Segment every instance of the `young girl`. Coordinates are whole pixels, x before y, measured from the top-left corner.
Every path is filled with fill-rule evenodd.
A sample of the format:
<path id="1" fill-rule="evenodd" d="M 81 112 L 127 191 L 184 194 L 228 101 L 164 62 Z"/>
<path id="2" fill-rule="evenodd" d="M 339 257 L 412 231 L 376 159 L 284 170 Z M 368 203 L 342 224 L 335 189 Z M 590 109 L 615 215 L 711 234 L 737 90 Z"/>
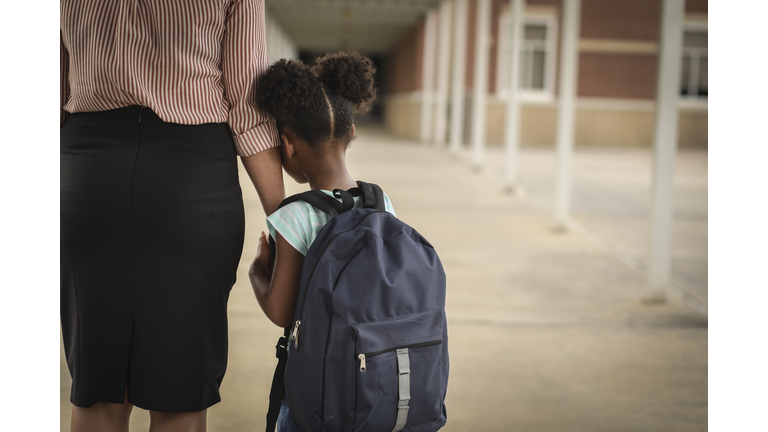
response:
<path id="1" fill-rule="evenodd" d="M 273 64 L 259 82 L 259 106 L 276 119 L 281 141 L 282 163 L 286 172 L 298 183 L 308 183 L 311 189 L 319 189 L 331 196 L 334 189 L 347 190 L 358 186 L 344 164 L 346 149 L 355 135 L 354 114 L 367 112 L 377 92 L 373 79 L 375 68 L 369 59 L 355 52 L 341 52 L 318 58 L 316 66 L 310 68 L 299 61 L 283 59 Z M 289 326 L 293 319 L 302 267 L 306 253 L 322 227 L 330 220 L 331 216 L 302 201 L 296 201 L 281 208 L 267 218 L 268 228 L 276 243 L 276 255 L 273 269 L 270 265 L 270 254 L 266 235 L 262 231 L 256 256 L 250 269 L 249 276 L 256 297 L 263 311 L 272 322 L 281 327 Z M 290 418 L 287 403 L 283 400 L 277 425 L 279 432 L 299 430 Z M 394 214 L 391 204 L 385 194 L 385 209 Z M 355 208 L 362 208 L 362 199 L 355 197 Z"/>

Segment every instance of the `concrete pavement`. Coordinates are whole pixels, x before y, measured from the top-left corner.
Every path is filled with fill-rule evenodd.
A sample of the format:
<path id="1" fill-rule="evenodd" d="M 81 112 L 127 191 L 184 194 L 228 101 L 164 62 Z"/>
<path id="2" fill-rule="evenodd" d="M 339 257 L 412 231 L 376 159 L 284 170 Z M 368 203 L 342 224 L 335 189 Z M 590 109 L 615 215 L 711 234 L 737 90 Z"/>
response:
<path id="1" fill-rule="evenodd" d="M 477 174 L 470 168 L 468 151 L 454 156 L 446 150 L 393 138 L 381 129 L 361 127 L 347 155 L 352 176 L 381 185 L 391 198 L 399 217 L 431 241 L 440 255 L 448 277 L 447 307 L 451 369 L 447 402 L 448 422 L 444 431 L 707 431 L 707 317 L 673 294 L 665 306 L 643 306 L 644 277 L 621 259 L 642 267 L 647 249 L 647 216 L 650 188 L 650 151 L 641 149 L 577 149 L 574 161 L 574 218 L 582 229 L 558 234 L 551 229 L 549 211 L 554 160 L 551 149 L 525 148 L 521 155 L 521 177 L 527 188 L 526 196 L 508 196 L 501 187 L 501 150 L 487 149 L 485 169 Z M 248 232 L 238 277 L 230 299 L 230 362 L 222 388 L 223 402 L 209 409 L 209 431 L 263 431 L 270 382 L 275 364 L 273 344 L 281 332 L 261 314 L 245 275 L 256 248 L 256 238 L 266 224 L 255 193 L 242 172 Z M 673 283 L 700 306 L 707 306 L 707 157 L 705 151 L 686 151 L 679 153 L 676 177 L 676 216 L 673 243 Z M 69 431 L 69 377 L 61 351 L 61 431 Z M 148 414 L 136 409 L 130 431 L 147 430 Z M 304 190 L 286 177 L 288 194 Z"/>

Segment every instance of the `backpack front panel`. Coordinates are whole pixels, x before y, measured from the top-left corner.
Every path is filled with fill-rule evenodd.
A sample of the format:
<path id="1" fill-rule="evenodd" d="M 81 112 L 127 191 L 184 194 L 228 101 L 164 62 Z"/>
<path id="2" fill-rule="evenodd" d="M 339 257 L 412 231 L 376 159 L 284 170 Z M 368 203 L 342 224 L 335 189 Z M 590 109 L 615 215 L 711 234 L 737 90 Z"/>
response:
<path id="1" fill-rule="evenodd" d="M 390 432 L 396 421 L 399 393 L 397 349 L 407 348 L 411 371 L 409 377 L 411 392 L 405 430 L 438 430 L 445 422 L 443 402 L 447 386 L 448 361 L 446 323 L 444 311 L 445 291 L 445 275 L 436 253 L 430 244 L 414 230 L 393 217 L 379 217 L 365 225 L 375 233 L 346 267 L 337 282 L 333 294 L 333 308 L 339 322 L 349 323 L 344 344 L 345 357 L 344 367 L 337 380 L 331 366 L 326 363 L 326 378 L 331 382 L 343 382 L 341 427 L 327 430 L 381 431 Z M 329 409 L 328 401 L 333 393 L 326 384 L 326 417 Z M 362 372 L 360 354 L 374 354 L 365 359 L 366 370 Z M 343 334 L 336 328 L 330 334 Z"/>
<path id="2" fill-rule="evenodd" d="M 436 308 L 444 308 L 445 296 L 445 275 L 437 255 L 432 247 L 414 240 L 411 228 L 393 218 L 372 227 L 373 234 L 365 247 L 360 250 L 340 275 L 333 291 L 333 310 L 348 322 L 365 322 L 389 319 L 395 316 L 412 314 Z"/>
<path id="3" fill-rule="evenodd" d="M 337 355 L 341 361 L 341 352 L 333 345 L 343 341 L 328 340 L 332 333 L 333 307 L 332 294 L 339 275 L 372 235 L 369 230 L 349 230 L 359 223 L 360 215 L 355 213 L 367 213 L 371 210 L 353 210 L 333 218 L 321 230 L 307 253 L 303 267 L 292 331 L 297 337 L 289 340 L 290 348 L 284 379 L 287 397 L 293 418 L 303 431 L 320 431 L 322 423 L 337 424 L 340 400 L 326 400 L 322 392 L 329 378 L 326 374 L 327 359 L 326 354 Z M 340 232 L 345 237 L 339 242 L 332 241 Z M 331 382 L 335 382 L 335 371 L 331 371 Z M 296 333 L 296 321 L 301 322 Z M 346 328 L 346 323 L 341 323 L 341 329 Z M 331 409 L 327 410 L 324 406 L 329 404 Z M 323 414 L 328 411 L 335 414 Z M 340 430 L 337 428 L 324 430 Z"/>
<path id="4" fill-rule="evenodd" d="M 444 309 L 445 275 L 436 253 L 429 243 L 414 230 L 387 213 L 367 210 L 354 210 L 336 217 L 324 227 L 310 249 L 303 269 L 295 322 L 300 320 L 298 350 L 292 341 L 286 372 L 286 389 L 292 414 L 298 425 L 305 431 L 391 431 L 397 417 L 400 383 L 397 363 L 406 355 L 410 365 L 411 395 L 405 431 L 438 430 L 445 422 L 444 396 L 447 385 L 448 357 Z M 367 354 L 365 371 L 361 371 L 360 354 Z M 399 361 L 397 349 L 408 350 L 405 355 L 401 350 Z M 292 396 L 303 390 L 300 399 Z"/>
<path id="5" fill-rule="evenodd" d="M 326 354 L 330 326 L 334 308 L 332 296 L 339 277 L 350 262 L 366 244 L 368 239 L 373 235 L 370 231 L 361 229 L 349 231 L 355 224 L 356 220 L 350 220 L 350 213 L 363 211 L 355 210 L 333 218 L 320 232 L 309 250 L 303 266 L 293 324 L 291 348 L 317 359 L 323 359 Z M 295 331 L 297 321 L 301 322 L 298 332 Z M 344 235 L 340 240 L 337 235 Z"/>

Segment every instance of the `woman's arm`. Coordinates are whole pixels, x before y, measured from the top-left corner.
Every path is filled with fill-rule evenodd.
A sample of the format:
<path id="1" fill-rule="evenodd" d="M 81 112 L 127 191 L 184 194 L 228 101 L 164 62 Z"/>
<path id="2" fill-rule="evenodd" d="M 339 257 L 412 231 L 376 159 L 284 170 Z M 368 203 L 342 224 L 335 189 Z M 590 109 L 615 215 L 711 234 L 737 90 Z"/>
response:
<path id="1" fill-rule="evenodd" d="M 274 270 L 270 269 L 270 257 L 266 234 L 262 231 L 256 256 L 249 271 L 249 278 L 257 300 L 265 314 L 272 322 L 281 327 L 287 327 L 292 323 L 298 294 L 301 272 L 304 260 L 304 256 L 290 245 L 278 232 L 276 236 L 276 257 Z"/>
<path id="2" fill-rule="evenodd" d="M 64 123 L 68 115 L 68 114 L 63 108 L 68 101 L 70 93 L 69 80 L 69 55 L 63 41 L 63 37 L 60 33 L 60 128 Z"/>
<path id="3" fill-rule="evenodd" d="M 225 89 L 225 96 L 229 106 L 228 121 L 235 144 L 244 166 L 258 193 L 265 212 L 268 216 L 274 211 L 285 196 L 280 155 L 278 148 L 280 142 L 275 121 L 258 107 L 256 91 L 259 77 L 268 69 L 268 63 L 265 38 L 265 13 L 263 0 L 237 0 L 232 3 L 227 11 L 226 26 L 222 47 L 222 79 Z"/>
<path id="4" fill-rule="evenodd" d="M 285 192 L 282 171 L 281 154 L 278 146 L 250 156 L 240 158 L 257 192 L 263 207 L 265 214 L 268 216 L 275 212 L 281 202 L 285 197 Z"/>

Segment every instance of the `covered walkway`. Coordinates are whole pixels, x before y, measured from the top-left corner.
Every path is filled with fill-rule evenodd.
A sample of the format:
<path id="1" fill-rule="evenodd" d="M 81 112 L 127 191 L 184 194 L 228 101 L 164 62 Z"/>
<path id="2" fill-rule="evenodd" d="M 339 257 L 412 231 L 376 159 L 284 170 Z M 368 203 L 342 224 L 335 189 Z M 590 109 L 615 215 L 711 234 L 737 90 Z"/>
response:
<path id="1" fill-rule="evenodd" d="M 707 255 L 707 151 L 686 149 L 677 154 L 672 280 L 675 290 L 663 305 L 642 304 L 646 286 L 643 267 L 648 249 L 651 149 L 578 149 L 574 155 L 573 225 L 565 232 L 552 231 L 550 206 L 553 186 L 554 154 L 551 148 L 523 148 L 520 158 L 520 177 L 525 187 L 520 195 L 504 193 L 501 150 L 488 149 L 486 169 L 473 171 L 469 149 L 458 153 L 392 137 L 382 129 L 362 126 L 347 155 L 352 175 L 381 185 L 391 198 L 399 217 L 425 235 L 439 252 L 448 276 L 447 306 L 451 368 L 447 403 L 449 419 L 444 431 L 699 431 L 707 429 L 708 382 Z M 238 279 L 230 298 L 230 362 L 222 389 L 223 402 L 209 410 L 209 430 L 217 432 L 263 431 L 270 383 L 275 364 L 274 343 L 281 332 L 262 315 L 246 277 L 260 231 L 266 228 L 256 194 L 243 171 L 241 175 L 247 210 L 247 236 Z M 61 352 L 61 431 L 69 431 L 69 375 Z M 137 409 L 131 431 L 147 430 L 148 414 Z M 286 177 L 288 194 L 304 190 Z"/>

